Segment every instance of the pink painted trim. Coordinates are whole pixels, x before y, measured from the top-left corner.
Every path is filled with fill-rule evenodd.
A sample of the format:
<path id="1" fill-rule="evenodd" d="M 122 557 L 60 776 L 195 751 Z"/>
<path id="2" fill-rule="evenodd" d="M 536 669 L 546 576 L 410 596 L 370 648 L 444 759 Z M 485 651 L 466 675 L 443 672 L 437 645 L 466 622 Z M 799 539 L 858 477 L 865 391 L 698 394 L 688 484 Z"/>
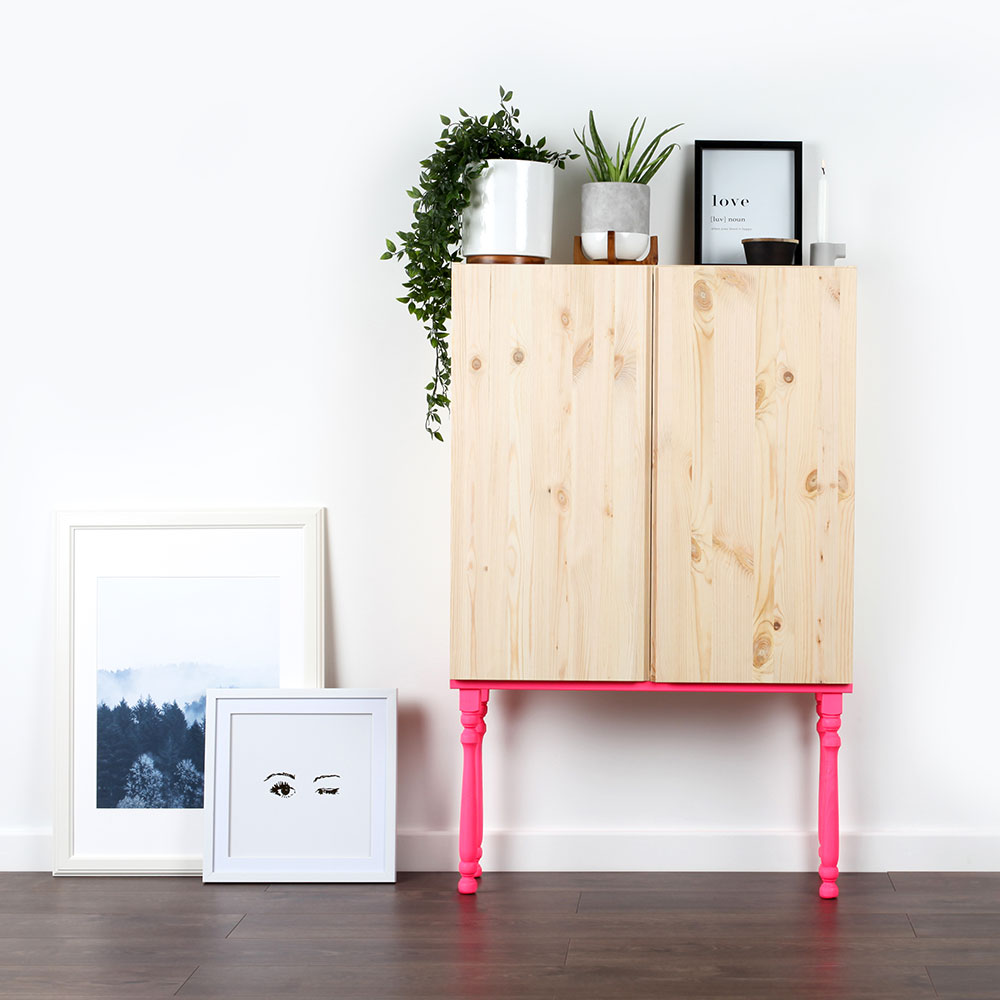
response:
<path id="1" fill-rule="evenodd" d="M 475 689 L 496 690 L 552 690 L 661 691 L 718 692 L 825 693 L 852 693 L 853 684 L 770 684 L 766 683 L 746 684 L 680 683 L 638 682 L 604 682 L 570 681 L 564 682 L 459 680 L 451 679 L 450 688 L 461 690 Z"/>
<path id="2" fill-rule="evenodd" d="M 481 873 L 480 865 L 483 821 L 481 744 L 486 727 L 483 718 L 485 714 L 489 692 L 480 688 L 465 688 L 460 691 L 459 699 L 462 725 L 461 744 L 463 748 L 463 769 L 459 832 L 459 851 L 460 855 L 458 891 L 464 894 L 476 893 L 478 886 L 476 879 Z"/>
<path id="3" fill-rule="evenodd" d="M 842 705 L 842 695 L 834 693 L 821 693 L 816 695 L 817 729 L 820 739 L 820 762 L 818 807 L 819 873 L 821 880 L 819 895 L 826 899 L 836 898 L 839 894 L 837 885 L 839 848 L 838 757 L 841 740 L 838 731 L 841 725 Z"/>

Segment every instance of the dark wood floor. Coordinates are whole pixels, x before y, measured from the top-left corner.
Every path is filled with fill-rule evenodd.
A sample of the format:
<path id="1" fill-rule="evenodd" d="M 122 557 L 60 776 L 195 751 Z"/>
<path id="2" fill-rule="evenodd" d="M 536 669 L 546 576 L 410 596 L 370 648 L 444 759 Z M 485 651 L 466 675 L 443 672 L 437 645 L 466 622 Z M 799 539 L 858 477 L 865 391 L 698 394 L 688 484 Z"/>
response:
<path id="1" fill-rule="evenodd" d="M 196 879 L 88 879 L 0 873 L 0 997 L 30 998 L 262 997 L 550 1000 L 554 998 L 828 998 L 840 1000 L 941 997 L 969 1000 L 1000 997 L 1000 874 L 849 874 L 841 876 L 841 898 L 831 903 L 817 899 L 815 875 L 682 873 L 486 874 L 478 896 L 459 897 L 453 873 L 401 874 L 398 885 L 204 885 Z"/>

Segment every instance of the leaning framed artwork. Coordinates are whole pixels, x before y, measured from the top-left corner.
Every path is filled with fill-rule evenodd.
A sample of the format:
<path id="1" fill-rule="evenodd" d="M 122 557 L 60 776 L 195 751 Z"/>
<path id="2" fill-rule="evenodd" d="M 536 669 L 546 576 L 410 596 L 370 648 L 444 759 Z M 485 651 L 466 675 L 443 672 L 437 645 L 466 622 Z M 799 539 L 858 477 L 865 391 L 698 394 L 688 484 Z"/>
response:
<path id="1" fill-rule="evenodd" d="M 322 508 L 192 512 L 62 512 L 57 515 L 57 691 L 54 874 L 198 874 L 202 871 L 203 785 L 206 692 L 210 688 L 280 687 L 301 689 L 323 685 L 324 613 L 324 525 Z"/>
<path id="2" fill-rule="evenodd" d="M 802 264 L 802 145 L 800 141 L 775 142 L 696 140 L 695 148 L 695 264 L 746 264 L 742 240 L 748 238 L 797 239 L 795 263 Z"/>
<path id="3" fill-rule="evenodd" d="M 209 690 L 206 713 L 205 828 L 203 880 L 207 882 L 395 882 L 396 690 L 337 689 L 289 691 L 263 690 Z"/>

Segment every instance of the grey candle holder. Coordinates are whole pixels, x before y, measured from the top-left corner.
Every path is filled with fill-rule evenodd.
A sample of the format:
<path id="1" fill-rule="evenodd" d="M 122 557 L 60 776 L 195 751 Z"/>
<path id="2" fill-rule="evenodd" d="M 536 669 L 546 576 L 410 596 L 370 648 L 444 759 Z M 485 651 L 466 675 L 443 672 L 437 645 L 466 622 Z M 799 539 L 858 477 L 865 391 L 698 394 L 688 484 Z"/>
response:
<path id="1" fill-rule="evenodd" d="M 810 245 L 810 266 L 834 266 L 836 259 L 842 259 L 846 257 L 846 243 L 817 242 Z"/>

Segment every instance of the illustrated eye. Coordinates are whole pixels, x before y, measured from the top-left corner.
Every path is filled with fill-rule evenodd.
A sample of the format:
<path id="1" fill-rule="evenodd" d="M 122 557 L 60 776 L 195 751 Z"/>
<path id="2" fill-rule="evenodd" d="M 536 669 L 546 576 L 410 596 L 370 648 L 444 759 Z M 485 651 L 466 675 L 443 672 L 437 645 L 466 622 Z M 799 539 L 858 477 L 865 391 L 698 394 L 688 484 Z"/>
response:
<path id="1" fill-rule="evenodd" d="M 295 789 L 286 781 L 278 781 L 273 784 L 269 790 L 273 794 L 281 798 L 288 798 L 295 795 Z"/>
<path id="2" fill-rule="evenodd" d="M 338 779 L 335 785 L 318 787 L 314 789 L 316 794 L 325 795 L 337 795 L 340 789 L 340 774 L 322 774 L 316 776 L 313 780 L 314 784 L 322 780 L 329 779 Z"/>

